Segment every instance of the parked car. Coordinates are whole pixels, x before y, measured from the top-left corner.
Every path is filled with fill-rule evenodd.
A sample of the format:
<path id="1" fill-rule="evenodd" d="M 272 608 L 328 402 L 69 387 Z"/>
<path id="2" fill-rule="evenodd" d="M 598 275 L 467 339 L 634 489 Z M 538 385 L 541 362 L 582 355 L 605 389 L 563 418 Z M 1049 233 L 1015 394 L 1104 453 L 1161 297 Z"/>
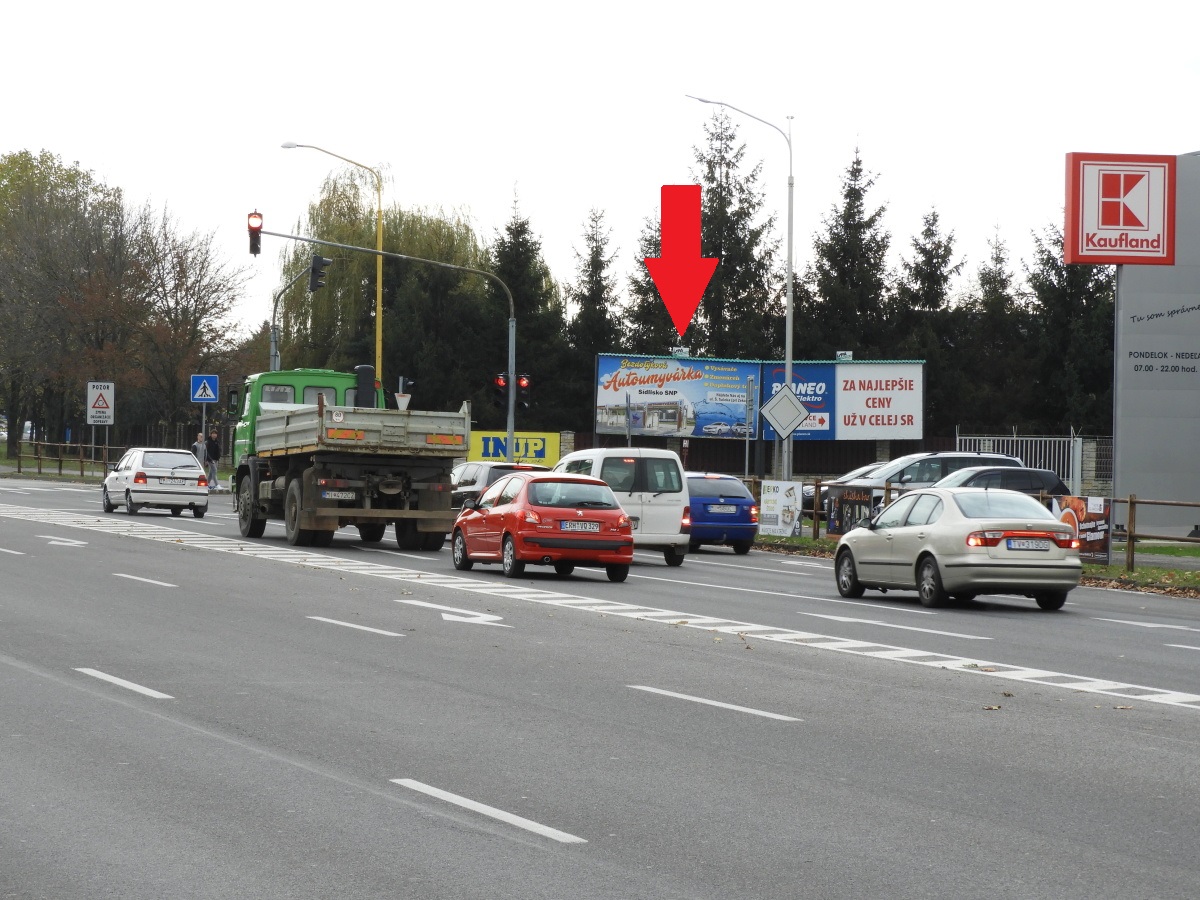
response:
<path id="1" fill-rule="evenodd" d="M 1028 468 L 981 466 L 960 469 L 936 483 L 934 487 L 950 487 L 959 486 L 1014 490 L 1036 497 L 1043 495 L 1061 496 L 1071 494 L 1070 489 L 1053 470 Z"/>
<path id="2" fill-rule="evenodd" d="M 552 565 L 559 576 L 569 576 L 577 566 L 603 566 L 610 581 L 621 582 L 627 578 L 632 559 L 634 540 L 630 521 L 609 486 L 599 479 L 561 473 L 525 471 L 509 472 L 484 491 L 478 499 L 467 500 L 454 525 L 452 535 L 452 557 L 456 570 L 470 570 L 476 562 L 501 564 L 505 577 L 520 577 L 527 564 Z"/>
<path id="3" fill-rule="evenodd" d="M 1070 527 L 1030 496 L 1010 491 L 957 487 L 924 489 L 905 494 L 869 520 L 851 529 L 840 538 L 835 557 L 835 579 L 839 593 L 846 598 L 860 598 L 866 589 L 916 591 L 923 606 L 943 606 L 951 596 L 964 602 L 981 593 L 1000 592 L 1030 595 L 1043 610 L 1061 609 L 1069 591 L 1078 585 L 1081 575 L 1080 542 Z"/>
<path id="4" fill-rule="evenodd" d="M 193 454 L 186 450 L 159 448 L 132 448 L 125 453 L 105 478 L 101 487 L 102 510 L 109 514 L 118 506 L 123 506 L 127 514 L 133 515 L 143 508 L 169 509 L 173 516 L 178 516 L 186 509 L 190 509 L 195 518 L 203 518 L 208 509 L 209 483 L 201 465 Z"/>
<path id="5" fill-rule="evenodd" d="M 1003 454 L 959 451 L 935 451 L 911 454 L 898 458 L 880 466 L 868 475 L 845 482 L 848 486 L 859 488 L 869 487 L 873 489 L 876 511 L 881 508 L 885 497 L 885 485 L 891 484 L 894 498 L 896 490 L 905 491 L 922 487 L 930 487 L 951 473 L 963 468 L 977 466 L 1010 467 L 1024 467 L 1024 463 L 1017 457 Z"/>
<path id="6" fill-rule="evenodd" d="M 518 462 L 480 461 L 460 463 L 454 467 L 451 474 L 452 494 L 452 509 L 461 509 L 465 500 L 478 498 L 484 490 L 502 476 L 517 471 L 549 471 L 549 467 L 537 464 Z"/>
<path id="7" fill-rule="evenodd" d="M 729 434 L 731 431 L 731 424 L 724 422 L 713 422 L 703 426 L 702 431 L 704 435 L 713 436 L 720 436 Z"/>
<path id="8" fill-rule="evenodd" d="M 601 479 L 611 487 L 621 506 L 630 516 L 636 548 L 661 550 L 668 566 L 678 566 L 683 563 L 690 541 L 690 515 L 688 487 L 680 457 L 673 451 L 654 448 L 625 447 L 621 448 L 596 448 L 576 451 L 565 456 L 556 464 L 554 471 L 582 474 Z"/>
<path id="9" fill-rule="evenodd" d="M 691 512 L 690 551 L 695 552 L 703 544 L 730 545 L 736 554 L 743 555 L 750 551 L 758 529 L 759 509 L 751 492 L 740 479 L 730 475 L 693 472 L 687 472 L 687 479 Z"/>

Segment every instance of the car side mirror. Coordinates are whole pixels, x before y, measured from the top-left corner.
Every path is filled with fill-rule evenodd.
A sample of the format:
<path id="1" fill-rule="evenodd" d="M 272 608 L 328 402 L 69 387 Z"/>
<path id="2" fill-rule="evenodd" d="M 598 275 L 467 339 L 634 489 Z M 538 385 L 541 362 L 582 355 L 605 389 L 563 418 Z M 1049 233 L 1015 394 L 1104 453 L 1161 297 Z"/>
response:
<path id="1" fill-rule="evenodd" d="M 868 530 L 874 530 L 874 522 L 872 517 L 864 517 L 856 522 L 855 527 L 862 528 Z"/>
<path id="2" fill-rule="evenodd" d="M 477 499 L 469 498 L 464 501 L 462 505 L 462 509 L 477 509 Z"/>

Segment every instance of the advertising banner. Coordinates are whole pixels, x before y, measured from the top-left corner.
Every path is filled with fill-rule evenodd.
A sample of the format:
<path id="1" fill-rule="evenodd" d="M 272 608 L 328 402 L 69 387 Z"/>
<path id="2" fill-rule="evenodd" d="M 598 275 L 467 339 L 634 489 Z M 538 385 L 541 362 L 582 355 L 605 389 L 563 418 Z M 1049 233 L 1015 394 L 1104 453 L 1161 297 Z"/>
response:
<path id="1" fill-rule="evenodd" d="M 921 439 L 923 435 L 923 362 L 842 362 L 838 363 L 794 363 L 792 388 L 810 415 L 793 432 L 794 440 L 890 440 Z M 784 366 L 764 364 L 763 403 L 784 387 Z M 773 440 L 777 433 L 764 421 L 763 436 Z"/>
<path id="2" fill-rule="evenodd" d="M 629 434 L 634 436 L 738 438 L 747 438 L 747 396 L 750 378 L 759 379 L 760 367 L 758 363 L 667 357 L 637 357 L 600 354 L 598 358 L 595 431 L 600 434 Z M 755 437 L 752 423 L 749 436 Z"/>
<path id="3" fill-rule="evenodd" d="M 803 536 L 803 506 L 802 482 L 770 481 L 762 481 L 759 520 L 759 534 L 773 536 Z"/>
<path id="4" fill-rule="evenodd" d="M 1064 496 L 1053 498 L 1050 509 L 1064 522 L 1070 525 L 1081 541 L 1080 556 L 1084 562 L 1105 565 L 1110 564 L 1111 544 L 1111 501 L 1104 497 L 1081 497 Z"/>
<path id="5" fill-rule="evenodd" d="M 793 431 L 793 440 L 830 440 L 836 438 L 836 365 L 831 363 L 793 363 L 792 390 L 808 412 L 808 416 Z M 786 367 L 781 364 L 763 364 L 762 404 L 778 392 L 786 389 Z M 775 440 L 778 432 L 764 419 L 762 426 L 764 439 Z"/>
<path id="6" fill-rule="evenodd" d="M 536 463 L 552 467 L 561 456 L 559 433 L 543 433 L 515 432 L 514 437 L 514 462 Z M 470 435 L 469 461 L 505 461 L 507 457 L 507 432 L 482 432 L 473 430 Z"/>
<path id="7" fill-rule="evenodd" d="M 828 510 L 826 536 L 831 538 L 840 536 L 851 530 L 858 521 L 872 516 L 874 504 L 872 487 L 854 487 L 831 484 L 828 490 Z"/>

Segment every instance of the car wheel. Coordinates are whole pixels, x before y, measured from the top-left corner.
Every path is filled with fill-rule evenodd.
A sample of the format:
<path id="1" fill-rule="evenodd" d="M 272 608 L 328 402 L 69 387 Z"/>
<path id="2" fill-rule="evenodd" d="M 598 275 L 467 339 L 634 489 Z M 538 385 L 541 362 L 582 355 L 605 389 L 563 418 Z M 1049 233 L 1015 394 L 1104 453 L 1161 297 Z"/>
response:
<path id="1" fill-rule="evenodd" d="M 516 558 L 515 548 L 515 544 L 513 540 L 510 536 L 505 536 L 503 543 L 502 558 L 502 562 L 503 574 L 507 577 L 513 578 L 521 576 L 524 572 L 525 567 L 525 563 Z"/>
<path id="2" fill-rule="evenodd" d="M 336 530 L 313 530 L 311 542 L 313 546 L 322 547 L 329 547 L 332 543 Z"/>
<path id="3" fill-rule="evenodd" d="M 865 588 L 857 578 L 856 567 L 853 560 L 852 554 L 849 550 L 845 550 L 838 556 L 835 566 L 835 575 L 837 587 L 840 595 L 845 598 L 856 599 L 863 596 Z"/>
<path id="4" fill-rule="evenodd" d="M 105 513 L 112 513 L 115 509 L 115 505 L 112 503 L 106 486 L 102 486 L 102 508 Z"/>
<path id="5" fill-rule="evenodd" d="M 265 533 L 266 519 L 259 519 L 254 516 L 255 506 L 251 496 L 251 480 L 249 475 L 244 475 L 240 482 L 237 494 L 237 507 L 239 530 L 243 537 L 252 538 L 259 538 Z"/>
<path id="6" fill-rule="evenodd" d="M 207 510 L 207 506 L 202 507 L 193 507 L 192 510 L 194 518 L 199 519 L 203 518 L 206 514 Z"/>
<path id="7" fill-rule="evenodd" d="M 286 491 L 284 507 L 284 519 L 286 540 L 292 546 L 309 546 L 312 542 L 313 532 L 309 529 L 300 528 L 299 522 L 302 508 L 302 486 L 299 479 L 293 479 L 289 484 Z"/>
<path id="8" fill-rule="evenodd" d="M 565 577 L 571 575 L 575 568 L 574 564 L 565 562 L 554 563 L 554 569 L 557 575 L 561 577 Z"/>
<path id="9" fill-rule="evenodd" d="M 1041 592 L 1035 595 L 1035 599 L 1039 607 L 1044 610 L 1053 611 L 1061 609 L 1065 605 L 1067 594 L 1064 592 Z"/>
<path id="10" fill-rule="evenodd" d="M 440 551 L 445 542 L 446 537 L 443 532 L 426 532 L 422 534 L 422 540 L 421 549 L 428 551 Z"/>
<path id="11" fill-rule="evenodd" d="M 677 548 L 672 547 L 664 551 L 664 555 L 665 561 L 668 566 L 675 567 L 681 566 L 686 556 L 685 552 Z"/>
<path id="12" fill-rule="evenodd" d="M 624 582 L 628 577 L 630 566 L 625 564 L 611 564 L 605 566 L 607 577 L 612 582 Z"/>
<path id="13" fill-rule="evenodd" d="M 179 517 L 182 513 L 182 507 L 170 507 L 170 513 L 172 517 Z"/>
<path id="14" fill-rule="evenodd" d="M 752 541 L 736 541 L 731 544 L 736 555 L 744 555 L 748 554 L 752 547 Z"/>
<path id="15" fill-rule="evenodd" d="M 395 522 L 395 535 L 398 548 L 402 550 L 418 550 L 422 548 L 422 536 L 416 529 L 415 521 L 410 520 L 403 520 Z"/>
<path id="16" fill-rule="evenodd" d="M 377 523 L 358 524 L 357 528 L 360 536 L 360 540 L 364 543 L 378 543 L 382 540 L 386 533 L 387 524 L 383 522 Z"/>
<path id="17" fill-rule="evenodd" d="M 475 563 L 468 557 L 465 539 L 465 535 L 459 530 L 454 533 L 452 544 L 452 558 L 455 569 L 462 571 L 470 571 Z"/>
<path id="18" fill-rule="evenodd" d="M 933 608 L 944 606 L 948 598 L 943 588 L 938 566 L 934 557 L 926 557 L 919 565 L 917 581 L 917 587 L 920 601 L 923 606 Z"/>
<path id="19" fill-rule="evenodd" d="M 125 504 L 127 515 L 136 515 L 141 506 L 132 502 L 130 491 L 126 490 L 125 493 Z"/>

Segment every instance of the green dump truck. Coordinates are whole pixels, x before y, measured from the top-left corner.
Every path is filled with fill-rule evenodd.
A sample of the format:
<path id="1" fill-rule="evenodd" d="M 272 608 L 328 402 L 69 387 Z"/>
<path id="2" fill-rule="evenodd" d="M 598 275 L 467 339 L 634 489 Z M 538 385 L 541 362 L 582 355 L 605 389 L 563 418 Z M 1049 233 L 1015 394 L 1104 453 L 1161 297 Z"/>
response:
<path id="1" fill-rule="evenodd" d="M 455 460 L 466 456 L 469 445 L 470 417 L 469 401 L 456 413 L 387 408 L 371 366 L 359 366 L 353 374 L 321 369 L 297 369 L 249 375 L 241 387 L 230 391 L 229 412 L 237 417 L 233 450 L 236 467 L 232 486 L 240 533 L 245 537 L 262 537 L 268 520 L 283 520 L 288 544 L 328 546 L 339 527 L 355 525 L 363 543 L 380 543 L 391 523 L 401 550 L 438 550 L 453 523 L 450 474 Z"/>

